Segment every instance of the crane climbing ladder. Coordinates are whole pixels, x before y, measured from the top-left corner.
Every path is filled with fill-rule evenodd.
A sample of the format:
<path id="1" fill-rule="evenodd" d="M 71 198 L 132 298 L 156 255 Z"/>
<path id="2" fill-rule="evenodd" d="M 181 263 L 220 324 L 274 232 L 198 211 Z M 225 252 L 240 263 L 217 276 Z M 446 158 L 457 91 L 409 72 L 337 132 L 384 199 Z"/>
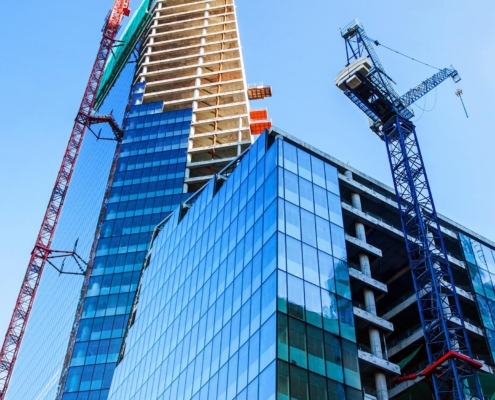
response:
<path id="1" fill-rule="evenodd" d="M 86 130 L 94 123 L 109 123 L 118 141 L 122 138 L 122 131 L 111 115 L 99 116 L 94 115 L 94 106 L 104 69 L 115 42 L 116 35 L 123 17 L 130 15 L 129 0 L 115 0 L 110 13 L 107 18 L 103 31 L 103 37 L 84 94 L 55 183 L 43 221 L 32 252 L 28 266 L 16 303 L 0 353 L 0 400 L 5 399 L 9 383 L 15 364 L 45 264 L 53 251 L 51 247 L 57 225 Z"/>
<path id="2" fill-rule="evenodd" d="M 414 114 L 409 106 L 448 78 L 457 82 L 461 79 L 454 68 L 443 69 L 401 97 L 392 88 L 392 80 L 385 72 L 372 46 L 372 40 L 366 36 L 363 26 L 356 20 L 340 32 L 346 43 L 347 67 L 335 78 L 336 85 L 370 118 L 370 127 L 385 142 L 394 184 L 419 310 L 430 365 L 422 373 L 401 378 L 402 380 L 425 376 L 430 385 L 435 399 L 483 399 L 481 388 L 476 372 L 482 365 L 472 358 L 472 353 L 453 277 L 418 142 L 414 124 L 410 121 Z"/>

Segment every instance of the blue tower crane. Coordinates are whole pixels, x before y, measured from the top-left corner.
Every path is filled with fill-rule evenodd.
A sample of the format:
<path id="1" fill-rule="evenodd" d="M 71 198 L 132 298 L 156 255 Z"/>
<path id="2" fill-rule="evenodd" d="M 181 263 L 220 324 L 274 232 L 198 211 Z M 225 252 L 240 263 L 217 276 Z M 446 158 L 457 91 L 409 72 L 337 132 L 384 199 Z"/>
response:
<path id="1" fill-rule="evenodd" d="M 402 96 L 398 95 L 392 87 L 393 80 L 387 75 L 362 25 L 356 20 L 340 32 L 346 43 L 347 65 L 335 79 L 336 85 L 369 117 L 371 129 L 385 142 L 394 183 L 395 191 L 414 284 L 429 362 L 429 366 L 421 374 L 403 377 L 403 380 L 423 376 L 427 378 L 435 399 L 484 399 L 476 371 L 482 364 L 472 359 L 472 353 L 453 277 L 418 142 L 414 124 L 410 121 L 414 114 L 410 107 L 413 103 L 451 76 L 455 83 L 461 79 L 454 68 L 443 69 Z"/>

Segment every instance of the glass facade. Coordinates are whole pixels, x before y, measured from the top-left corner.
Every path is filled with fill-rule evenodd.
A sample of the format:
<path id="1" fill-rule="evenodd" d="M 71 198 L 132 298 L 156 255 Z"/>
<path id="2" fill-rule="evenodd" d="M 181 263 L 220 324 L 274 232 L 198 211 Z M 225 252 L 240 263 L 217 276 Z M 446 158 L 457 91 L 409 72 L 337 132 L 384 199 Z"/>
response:
<path id="1" fill-rule="evenodd" d="M 47 263 L 44 269 L 40 284 L 7 394 L 7 399 L 18 399 L 53 400 L 56 396 L 61 372 L 74 319 L 74 315 L 80 296 L 83 277 L 75 275 L 62 275 Z M 72 250 L 77 239 L 77 253 L 85 260 L 89 259 L 99 215 L 117 142 L 111 141 L 99 141 L 88 131 L 84 139 L 57 228 L 52 246 L 53 250 Z M 109 114 L 112 110 L 115 119 L 120 123 L 123 119 L 135 70 L 135 64 L 127 64 L 99 111 L 100 114 Z M 64 267 L 65 271 L 78 272 L 79 268 L 72 259 L 66 258 Z M 102 125 L 101 137 L 114 137 L 111 130 L 107 125 Z M 60 269 L 62 261 L 53 261 Z M 39 134 L 50 134 L 49 129 Z M 67 126 L 69 132 L 72 126 Z"/>
<path id="2" fill-rule="evenodd" d="M 125 343 L 125 354 L 116 370 L 110 391 L 109 399 L 279 399 L 360 398 L 361 392 L 344 236 L 336 169 L 301 149 L 278 139 L 267 149 L 267 137 L 263 134 L 240 159 L 221 173 L 217 180 L 212 180 L 196 195 L 161 224 L 140 283 L 138 304 Z"/>
<path id="3" fill-rule="evenodd" d="M 127 116 L 124 135 L 99 239 L 90 280 L 63 397 L 64 400 L 107 399 L 108 393 L 143 265 L 153 228 L 184 200 L 183 187 L 187 148 L 191 117 L 191 109 L 162 113 L 163 102 L 140 104 L 142 99 L 142 84 L 137 84 L 133 94 L 133 103 Z"/>
<path id="4" fill-rule="evenodd" d="M 459 237 L 461 245 L 467 265 L 473 288 L 476 295 L 476 300 L 481 320 L 485 329 L 486 337 L 491 354 L 492 360 L 495 360 L 495 251 L 483 244 L 459 232 Z"/>
<path id="5" fill-rule="evenodd" d="M 347 257 L 337 169 L 317 158 L 285 141 L 277 141 L 278 151 L 278 274 L 278 288 L 277 305 L 279 313 L 277 327 L 277 376 L 278 380 L 277 399 L 362 399 L 353 311 L 347 261 Z"/>

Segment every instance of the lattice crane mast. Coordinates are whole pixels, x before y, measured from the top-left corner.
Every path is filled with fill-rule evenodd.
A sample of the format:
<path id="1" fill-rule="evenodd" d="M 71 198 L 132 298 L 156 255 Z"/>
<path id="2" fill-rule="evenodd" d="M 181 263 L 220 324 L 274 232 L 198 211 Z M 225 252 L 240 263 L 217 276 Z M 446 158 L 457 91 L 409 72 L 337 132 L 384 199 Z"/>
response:
<path id="1" fill-rule="evenodd" d="M 0 400 L 5 398 L 20 347 L 44 267 L 52 251 L 51 246 L 64 201 L 66 196 L 85 133 L 91 124 L 102 123 L 109 123 L 116 137 L 120 142 L 122 135 L 122 131 L 111 115 L 99 116 L 95 115 L 94 110 L 95 100 L 105 66 L 116 40 L 116 35 L 123 17 L 130 14 L 129 4 L 130 0 L 115 0 L 112 8 L 106 20 L 103 30 L 103 35 L 100 45 L 69 140 L 55 183 L 49 202 L 28 266 L 16 303 L 14 310 L 0 353 Z"/>
<path id="2" fill-rule="evenodd" d="M 421 374 L 402 378 L 411 380 L 418 376 L 425 376 L 430 384 L 435 399 L 483 399 L 480 384 L 476 372 L 482 364 L 472 359 L 472 353 L 453 277 L 418 142 L 414 125 L 411 120 L 415 113 L 408 107 L 450 76 L 456 83 L 461 79 L 454 68 L 443 69 L 401 97 L 392 88 L 393 81 L 386 73 L 372 46 L 372 40 L 367 37 L 362 25 L 356 20 L 341 31 L 346 47 L 347 65 L 335 78 L 336 86 L 369 117 L 371 129 L 385 142 L 394 184 L 419 310 L 430 365 Z"/>

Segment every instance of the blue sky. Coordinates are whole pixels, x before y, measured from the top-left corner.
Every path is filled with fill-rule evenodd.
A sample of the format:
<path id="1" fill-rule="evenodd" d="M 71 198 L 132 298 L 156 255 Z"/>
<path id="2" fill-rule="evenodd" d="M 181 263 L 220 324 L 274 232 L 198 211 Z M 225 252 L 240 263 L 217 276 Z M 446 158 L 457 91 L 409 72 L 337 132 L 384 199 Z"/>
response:
<path id="1" fill-rule="evenodd" d="M 292 0 L 236 0 L 246 72 L 248 82 L 263 82 L 272 86 L 274 97 L 251 105 L 255 108 L 267 108 L 275 125 L 377 179 L 392 185 L 384 144 L 367 128 L 367 119 L 334 85 L 334 77 L 345 65 L 345 48 L 338 29 L 358 17 L 370 36 L 389 46 L 438 67 L 454 65 L 463 79 L 461 83 L 469 116 L 468 120 L 449 80 L 417 103 L 429 113 L 415 108 L 419 140 L 437 208 L 442 214 L 495 241 L 495 213 L 492 209 L 495 192 L 492 185 L 495 132 L 489 121 L 495 84 L 492 76 L 495 54 L 492 25 L 495 14 L 495 3 L 489 0 L 463 1 L 459 0 L 375 1 L 310 0 L 304 2 Z M 3 338 L 64 151 L 101 36 L 102 22 L 113 2 L 90 0 L 78 4 L 59 1 L 41 2 L 27 0 L 21 10 L 16 2 L 3 2 L 0 35 L 2 39 L 0 117 L 0 184 L 3 189 L 0 198 L 0 334 Z M 378 47 L 377 52 L 388 73 L 397 83 L 397 92 L 403 93 L 434 73 L 432 70 Z"/>

